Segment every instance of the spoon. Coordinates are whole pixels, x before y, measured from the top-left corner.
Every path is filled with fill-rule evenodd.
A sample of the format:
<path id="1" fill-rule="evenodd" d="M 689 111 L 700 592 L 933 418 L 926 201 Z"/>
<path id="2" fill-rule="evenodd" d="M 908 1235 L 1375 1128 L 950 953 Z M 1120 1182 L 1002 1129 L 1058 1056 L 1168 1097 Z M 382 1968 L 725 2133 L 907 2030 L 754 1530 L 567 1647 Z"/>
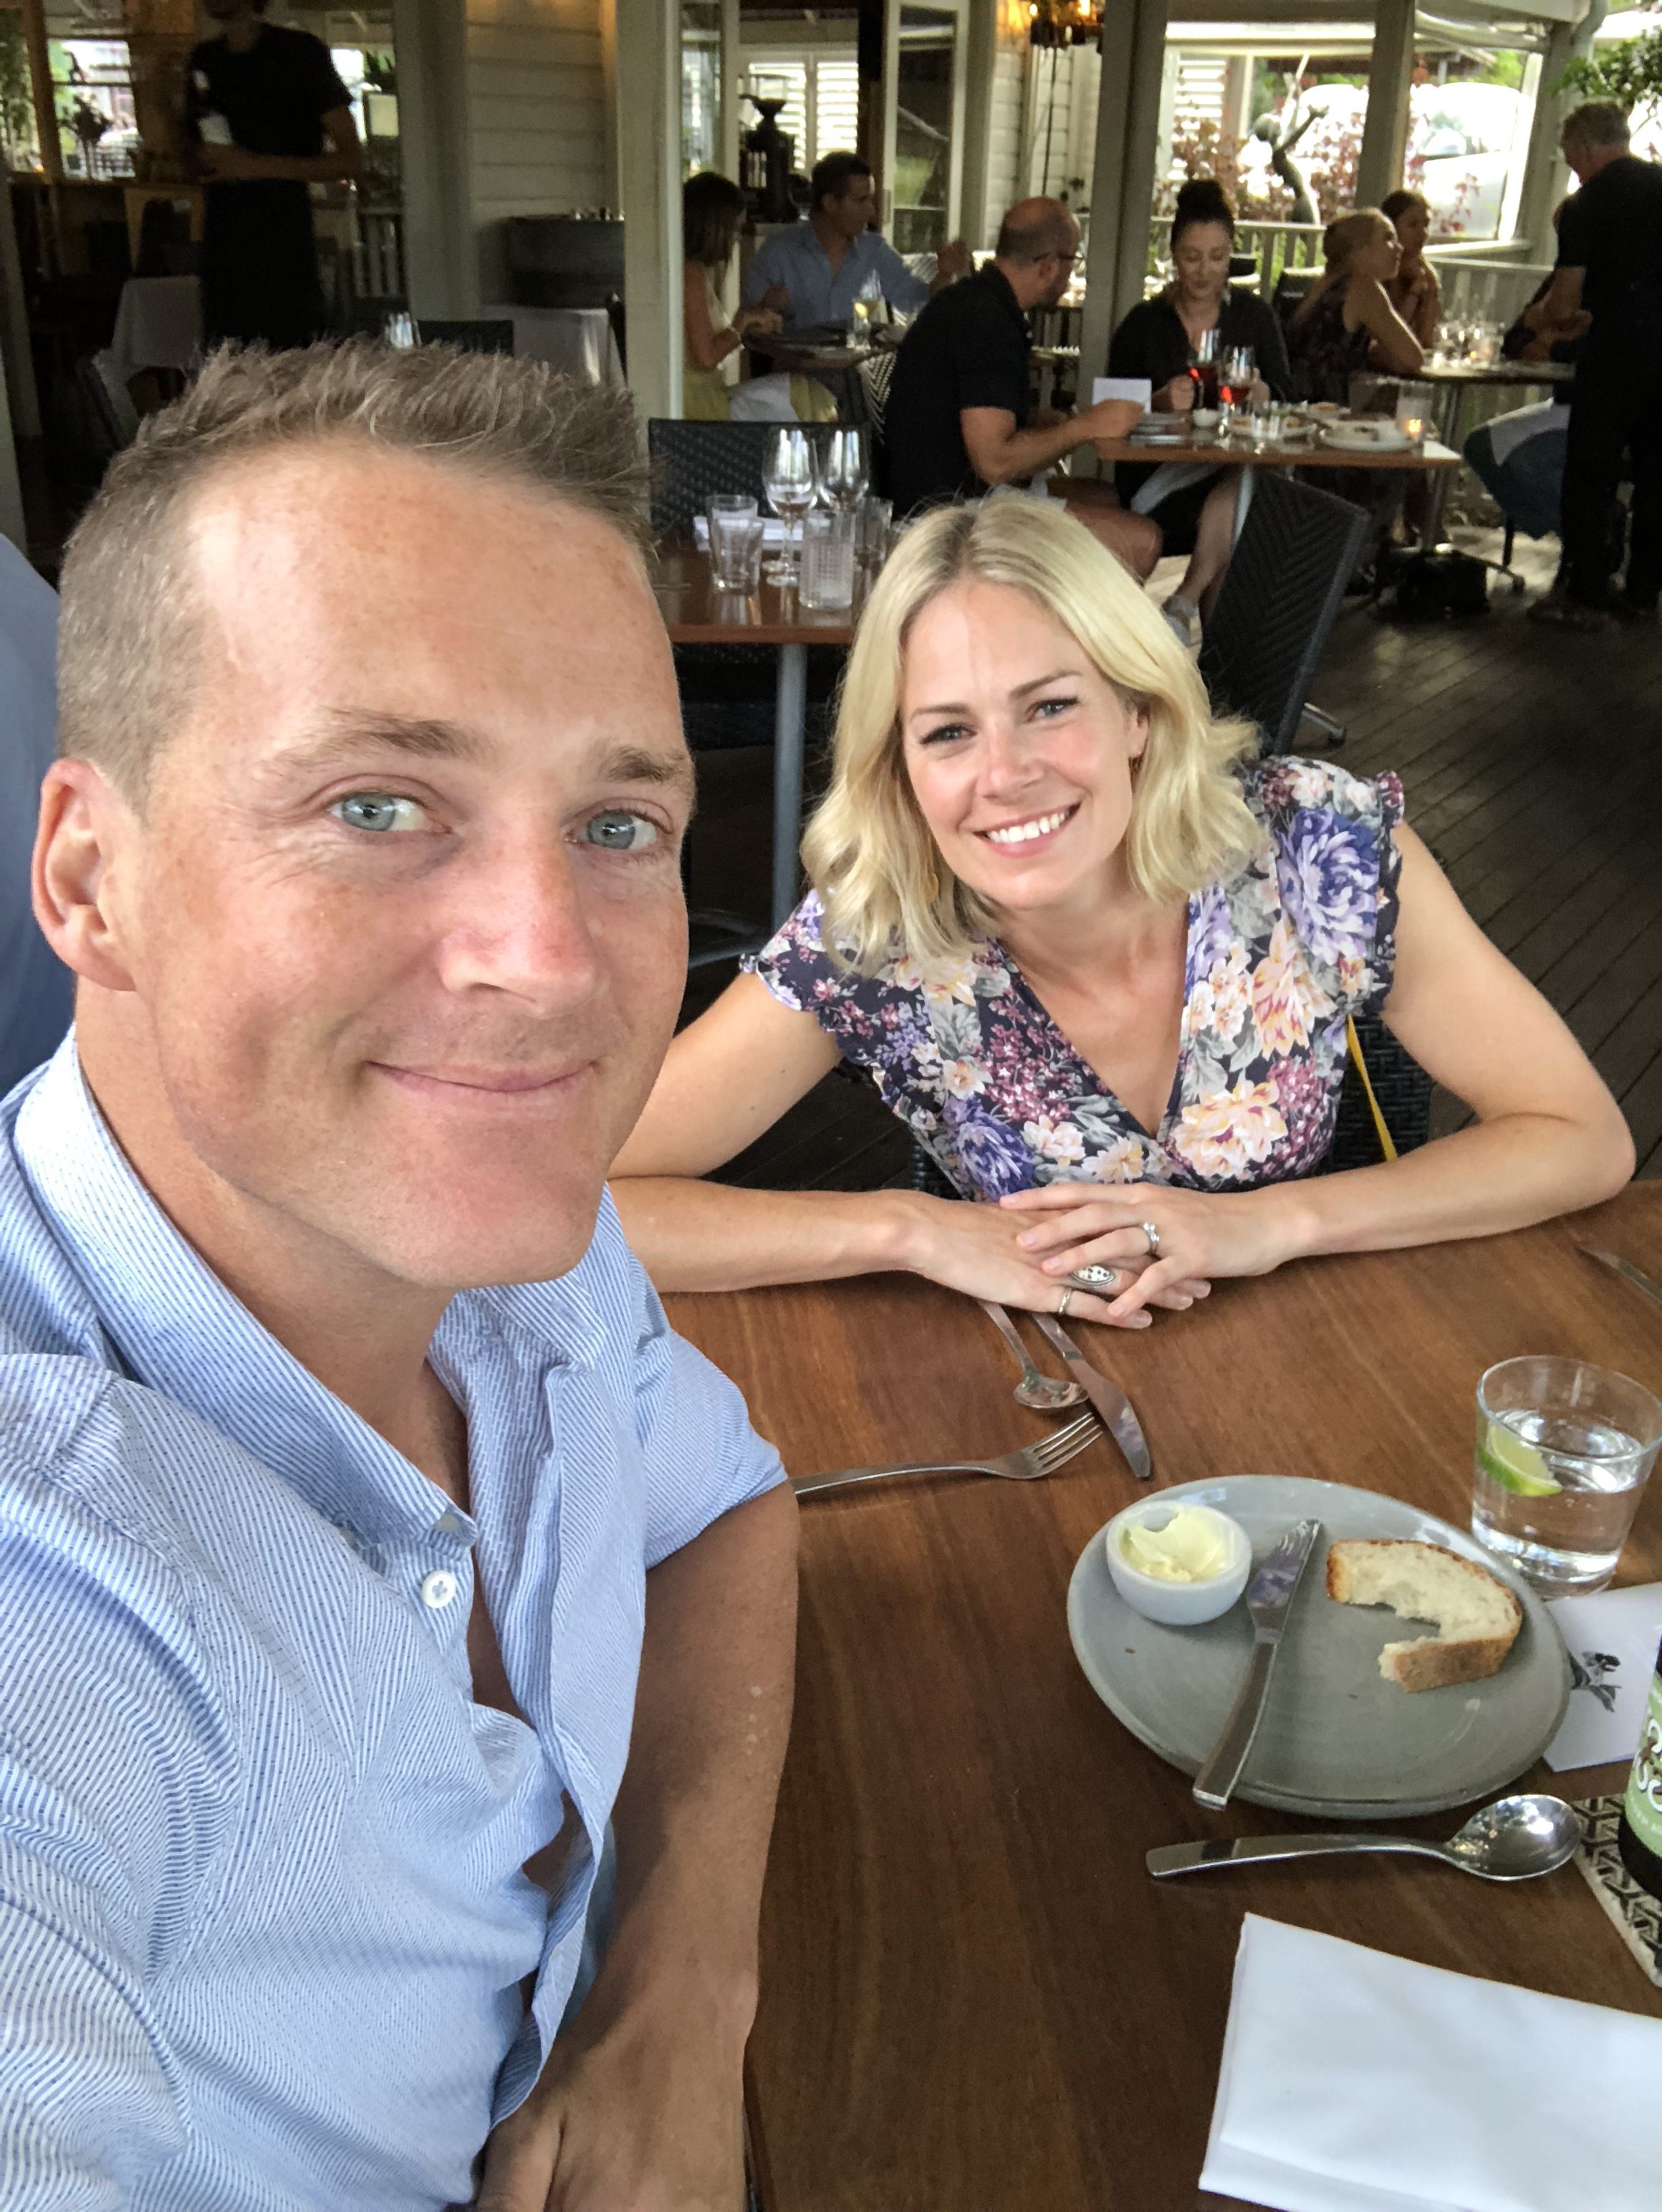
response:
<path id="1" fill-rule="evenodd" d="M 1082 1403 L 1086 1395 L 1076 1383 L 1045 1376 L 1035 1367 L 1010 1316 L 1001 1305 L 983 1300 L 977 1302 L 1021 1363 L 1022 1377 L 1012 1394 L 1019 1403 L 1031 1409 L 1044 1412 L 1058 1411 Z"/>
<path id="2" fill-rule="evenodd" d="M 1395 1835 L 1316 1832 L 1162 1846 L 1147 1853 L 1148 1869 L 1156 1878 L 1246 1861 L 1288 1859 L 1311 1855 L 1381 1852 L 1421 1855 L 1441 1859 L 1471 1875 L 1490 1881 L 1512 1881 L 1553 1872 L 1568 1863 L 1581 1841 L 1578 1819 L 1568 1803 L 1548 1795 L 1521 1795 L 1502 1798 L 1475 1813 L 1447 1843 Z"/>

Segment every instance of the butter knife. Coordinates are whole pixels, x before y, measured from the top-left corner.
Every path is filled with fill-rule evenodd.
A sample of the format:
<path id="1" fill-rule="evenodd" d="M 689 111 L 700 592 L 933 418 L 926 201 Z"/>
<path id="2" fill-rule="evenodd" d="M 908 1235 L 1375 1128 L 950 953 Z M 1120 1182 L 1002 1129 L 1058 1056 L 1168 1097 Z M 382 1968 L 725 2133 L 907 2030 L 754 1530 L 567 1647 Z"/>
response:
<path id="1" fill-rule="evenodd" d="M 1245 1598 L 1256 1631 L 1248 1674 L 1221 1735 L 1194 1779 L 1193 1794 L 1198 1802 L 1211 1810 L 1223 1810 L 1244 1769 L 1259 1723 L 1286 1620 L 1321 1528 L 1319 1522 L 1308 1519 L 1294 1525 L 1266 1556 L 1248 1583 Z"/>
<path id="2" fill-rule="evenodd" d="M 1130 1401 L 1121 1389 L 1088 1363 L 1053 1316 L 1038 1312 L 1032 1316 L 1041 1331 L 1065 1361 L 1070 1376 L 1080 1385 L 1111 1431 L 1135 1476 L 1141 1481 L 1152 1480 L 1152 1464 L 1146 1440 Z"/>
<path id="3" fill-rule="evenodd" d="M 1662 1286 L 1627 1260 L 1606 1249 L 1586 1243 L 1579 1243 L 1578 1249 L 1619 1276 L 1659 1304 L 1662 1304 Z"/>

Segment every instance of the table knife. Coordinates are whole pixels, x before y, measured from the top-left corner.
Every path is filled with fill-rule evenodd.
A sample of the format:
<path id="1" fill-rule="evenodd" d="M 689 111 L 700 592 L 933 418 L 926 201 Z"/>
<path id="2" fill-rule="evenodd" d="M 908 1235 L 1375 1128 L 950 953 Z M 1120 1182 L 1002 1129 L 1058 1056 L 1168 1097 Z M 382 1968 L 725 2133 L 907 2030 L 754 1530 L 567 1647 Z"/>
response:
<path id="1" fill-rule="evenodd" d="M 1579 1243 L 1578 1249 L 1619 1276 L 1659 1304 L 1662 1304 L 1662 1286 L 1629 1261 L 1608 1249 L 1587 1243 Z"/>
<path id="2" fill-rule="evenodd" d="M 1248 1583 L 1245 1596 L 1255 1632 L 1249 1671 L 1221 1736 L 1194 1778 L 1193 1795 L 1197 1802 L 1212 1811 L 1225 1808 L 1245 1766 L 1260 1721 L 1275 1661 L 1290 1608 L 1321 1528 L 1319 1522 L 1308 1519 L 1294 1525 L 1265 1557 Z"/>
<path id="3" fill-rule="evenodd" d="M 1086 1360 L 1077 1346 L 1051 1316 L 1037 1312 L 1033 1316 L 1043 1334 L 1063 1358 L 1070 1376 L 1079 1383 L 1113 1436 L 1136 1478 L 1145 1482 L 1152 1479 L 1152 1465 L 1146 1440 L 1132 1405 L 1123 1391 Z"/>

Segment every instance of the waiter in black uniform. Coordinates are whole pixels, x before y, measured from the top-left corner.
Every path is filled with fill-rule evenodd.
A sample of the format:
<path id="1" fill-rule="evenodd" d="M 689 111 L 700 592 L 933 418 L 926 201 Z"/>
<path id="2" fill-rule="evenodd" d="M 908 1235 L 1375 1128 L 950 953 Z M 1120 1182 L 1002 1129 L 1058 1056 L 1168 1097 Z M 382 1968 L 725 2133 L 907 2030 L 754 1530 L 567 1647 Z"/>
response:
<path id="1" fill-rule="evenodd" d="M 309 198 L 310 183 L 356 179 L 362 173 L 362 154 L 346 91 L 322 42 L 309 33 L 264 22 L 264 0 L 204 0 L 204 11 L 221 33 L 197 46 L 191 58 L 191 111 L 207 185 L 201 267 L 205 343 L 260 340 L 277 349 L 304 346 L 323 334 L 326 322 Z"/>

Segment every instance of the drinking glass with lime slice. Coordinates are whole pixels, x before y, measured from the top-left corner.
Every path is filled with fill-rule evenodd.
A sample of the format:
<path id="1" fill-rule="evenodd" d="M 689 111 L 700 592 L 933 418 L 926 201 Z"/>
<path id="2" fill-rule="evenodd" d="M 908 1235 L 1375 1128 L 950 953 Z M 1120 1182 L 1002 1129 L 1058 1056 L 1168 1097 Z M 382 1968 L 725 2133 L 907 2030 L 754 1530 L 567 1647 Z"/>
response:
<path id="1" fill-rule="evenodd" d="M 1481 1543 L 1549 1597 L 1597 1590 L 1611 1579 L 1662 1439 L 1662 1407 L 1649 1392 L 1626 1377 L 1568 1357 L 1532 1356 L 1507 1360 L 1487 1370 L 1477 1389 L 1472 1530 Z"/>

